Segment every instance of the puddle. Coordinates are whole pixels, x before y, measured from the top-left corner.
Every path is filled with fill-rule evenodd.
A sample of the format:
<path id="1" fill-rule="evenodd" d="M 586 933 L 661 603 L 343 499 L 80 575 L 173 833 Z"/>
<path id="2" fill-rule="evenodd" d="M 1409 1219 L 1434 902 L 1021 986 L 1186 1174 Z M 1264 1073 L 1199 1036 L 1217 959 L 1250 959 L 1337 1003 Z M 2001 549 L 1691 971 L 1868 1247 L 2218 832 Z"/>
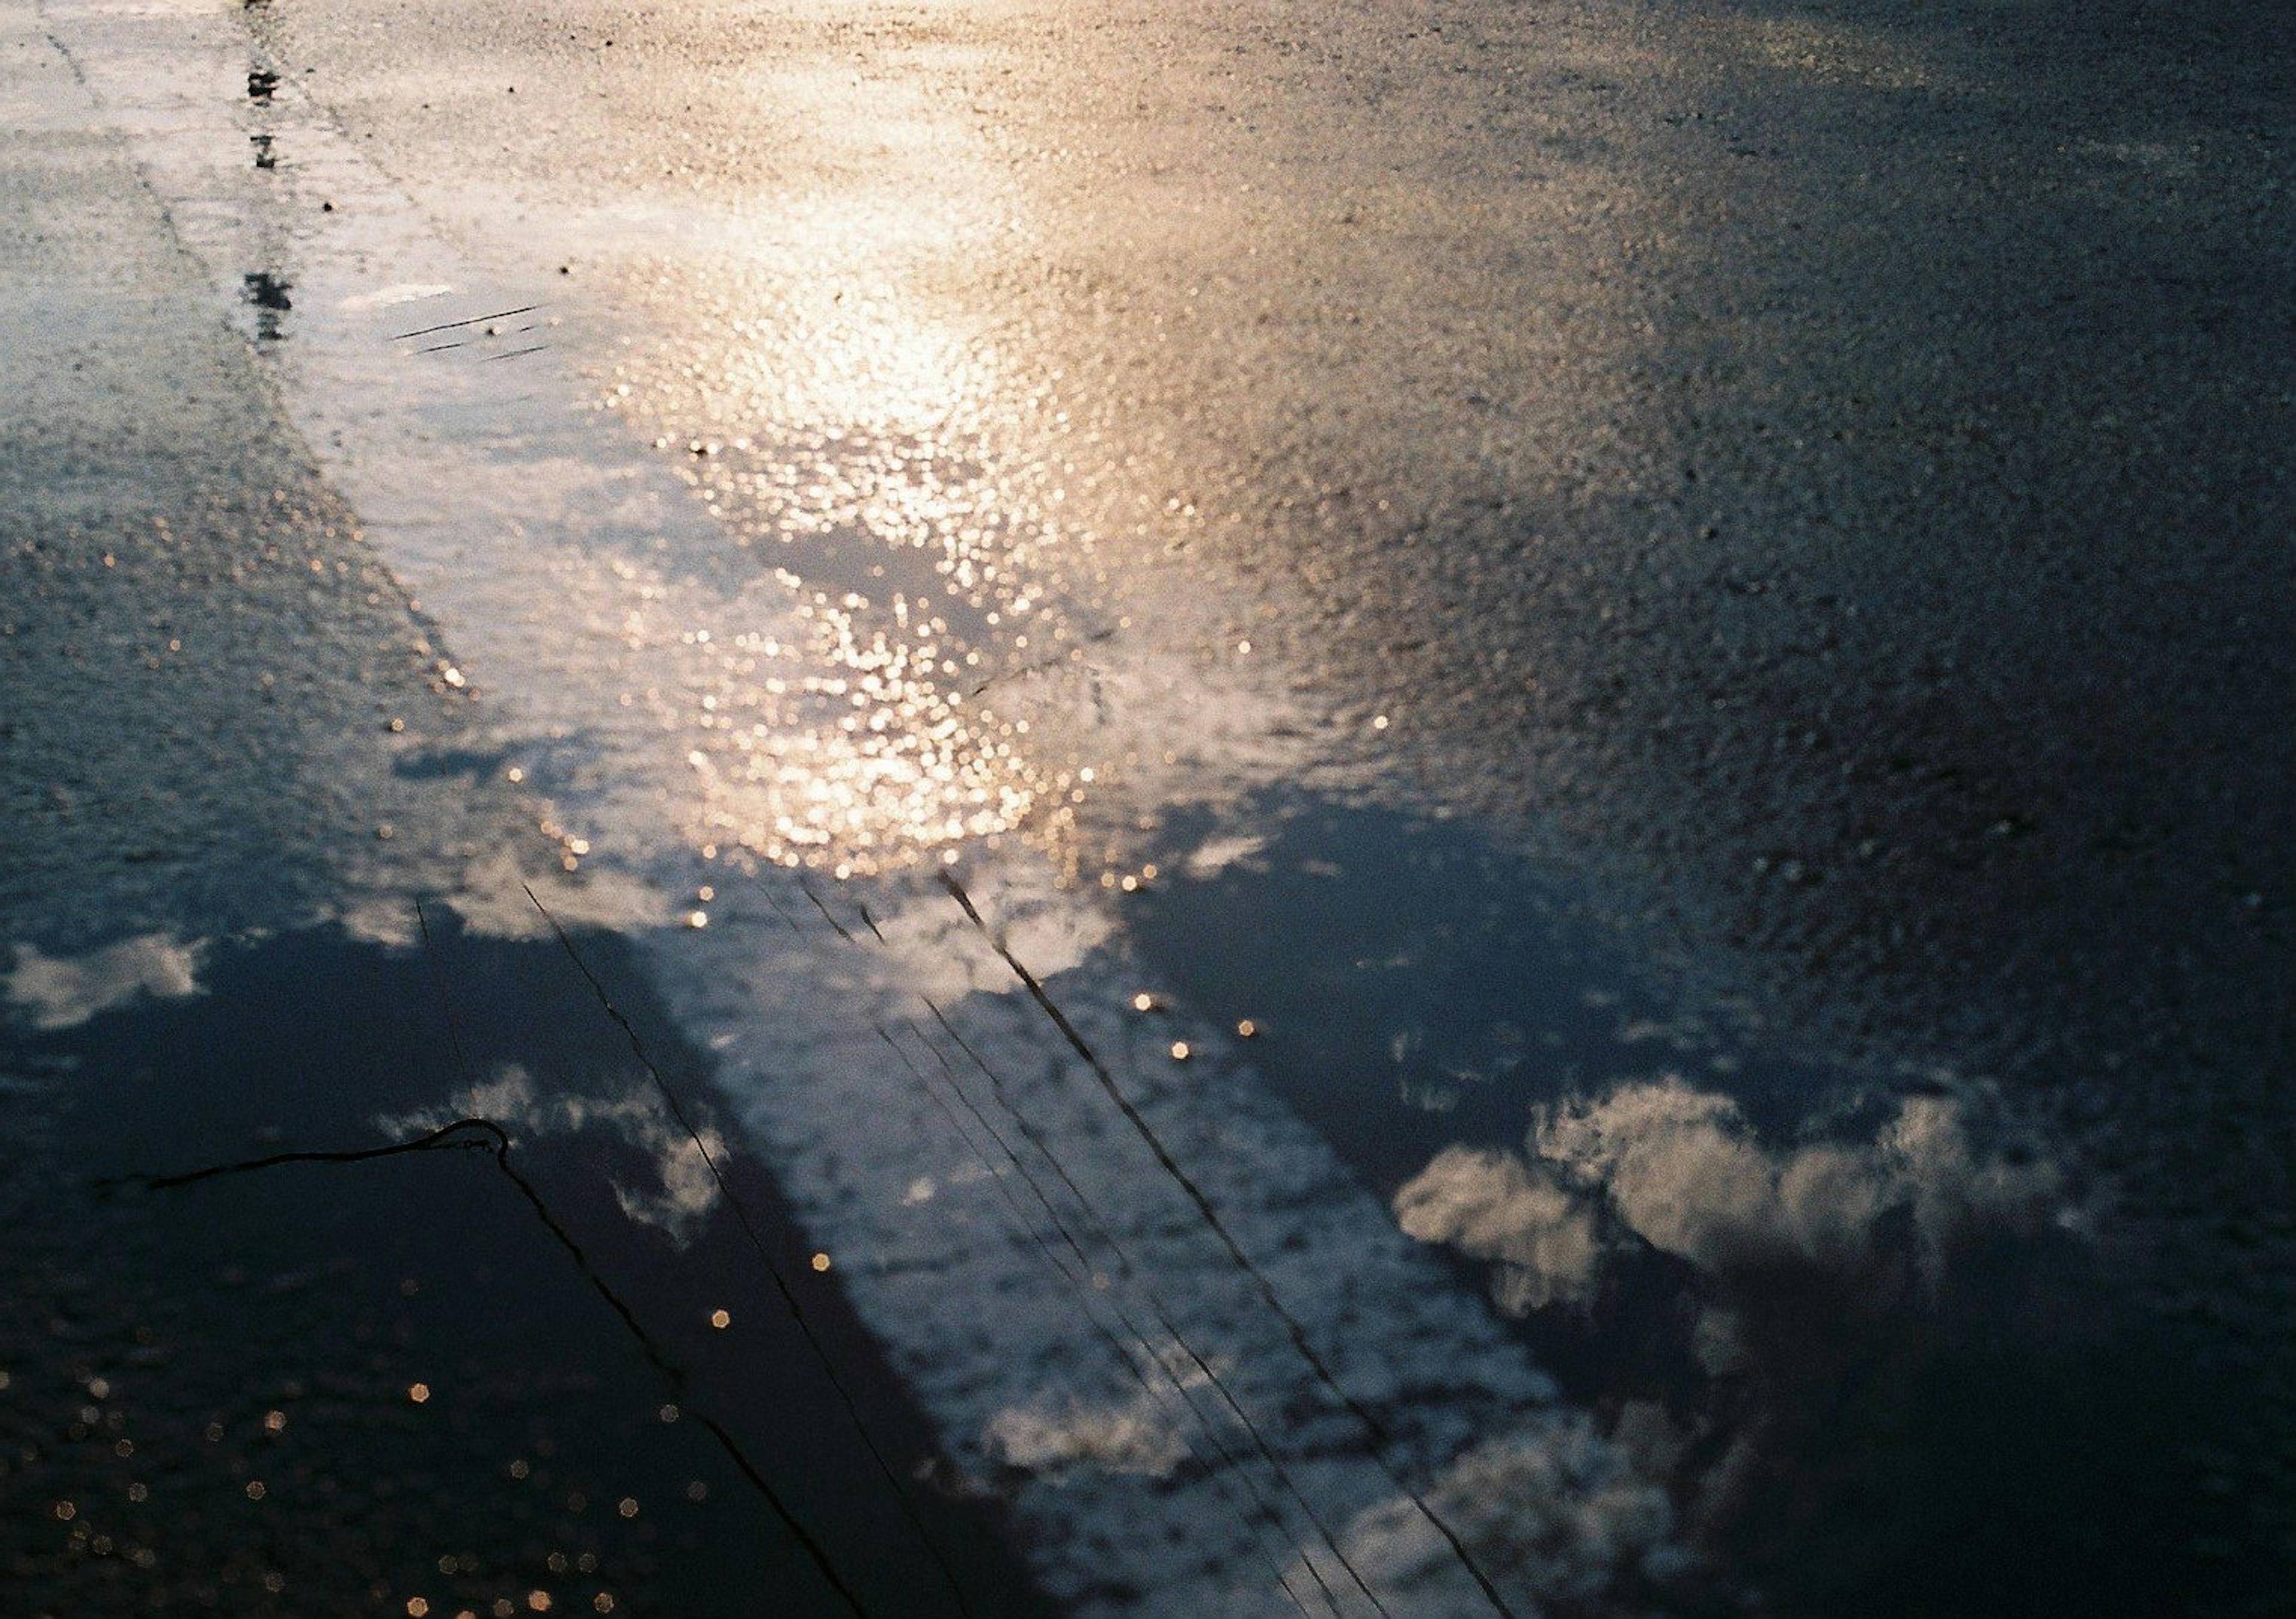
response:
<path id="1" fill-rule="evenodd" d="M 703 1422 L 716 1419 L 874 1613 L 958 1612 L 741 1228 L 614 1025 L 558 946 L 467 936 L 439 911 L 436 959 L 455 1010 L 450 1032 L 424 955 L 354 943 L 331 929 L 206 946 L 191 986 L 171 979 L 47 1033 L 16 1025 L 0 1037 L 0 1109 L 21 1149 L 10 1179 L 0 1400 L 11 1590 L 28 1613 L 214 1607 L 235 1613 L 463 1610 L 736 1613 L 771 1591 L 776 1613 L 849 1614 Z M 957 1500 L 926 1427 L 831 1285 L 800 1292 L 810 1328 L 978 1614 L 1046 1611 L 1001 1543 L 993 1499 Z M 293 1164 L 156 1192 L 100 1182 L 299 1149 L 363 1149 L 472 1110 L 466 1071 L 578 1260 L 480 1152 L 433 1152 L 354 1164 Z M 798 1283 L 815 1281 L 813 1250 L 753 1160 L 722 1141 L 699 1100 L 689 1103 L 763 1249 Z M 599 935 L 580 941 L 674 1088 L 698 1097 L 707 1070 L 636 989 L 624 947 Z M 625 1306 L 679 1378 L 666 1378 L 598 1289 Z"/>
<path id="2" fill-rule="evenodd" d="M 2207 1555 L 2211 1462 L 2199 1435 L 2233 1431 L 2238 1402 L 2190 1377 L 2187 1344 L 2145 1306 L 2141 1257 L 2071 1136 L 2046 1114 L 1947 1074 L 1863 1073 L 1779 1057 L 1774 1036 L 1723 1010 L 1686 1017 L 1621 955 L 1618 936 L 1579 922 L 1556 890 L 1473 825 L 1277 792 L 1241 815 L 1175 817 L 1151 841 L 1157 878 L 1122 901 L 1126 933 L 1169 998 L 1135 1014 L 1152 1025 L 1177 1007 L 1229 1030 L 1245 1027 L 1256 1071 L 1365 1182 L 1389 1198 L 1405 1231 L 1446 1255 L 1645 1476 L 1663 1479 L 1688 1533 L 1742 1600 L 1778 1613 L 1952 1612 L 1984 1590 L 1988 1612 L 2174 1611 L 2193 1586 L 2156 1554 L 2166 1535 Z M 1659 1599 L 1668 1611 L 1699 1611 L 1694 1573 Z"/>
<path id="3" fill-rule="evenodd" d="M 1718 1077 L 1766 1122 L 1790 1126 L 1847 1087 L 1849 1079 L 1801 1064 L 1751 1060 L 1751 1034 L 1712 1011 L 1691 1015 L 1649 984 L 1614 932 L 1574 918 L 1567 897 L 1470 820 L 1437 820 L 1395 808 L 1352 807 L 1280 789 L 1234 814 L 1185 813 L 1166 821 L 1144 851 L 1159 875 L 1122 903 L 1137 944 L 1193 1009 L 1229 1027 L 1250 1022 L 1255 1060 L 1374 1184 L 1390 1192 L 1445 1145 L 1519 1143 L 1532 1108 L 1616 1079 L 1672 1067 Z"/>

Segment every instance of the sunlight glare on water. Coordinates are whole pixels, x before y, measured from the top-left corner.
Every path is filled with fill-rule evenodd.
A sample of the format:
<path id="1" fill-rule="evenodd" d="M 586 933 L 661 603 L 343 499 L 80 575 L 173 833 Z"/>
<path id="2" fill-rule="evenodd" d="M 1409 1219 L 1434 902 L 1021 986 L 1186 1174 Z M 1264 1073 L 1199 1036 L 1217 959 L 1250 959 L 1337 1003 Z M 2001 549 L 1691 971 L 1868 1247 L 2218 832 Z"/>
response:
<path id="1" fill-rule="evenodd" d="M 830 258 L 857 273 L 815 276 L 792 296 L 787 279 L 757 273 L 790 244 L 761 242 L 755 257 L 673 278 L 690 315 L 673 347 L 624 368 L 634 384 L 619 408 L 666 454 L 729 536 L 740 595 L 779 596 L 767 628 L 714 611 L 705 630 L 684 611 L 687 590 L 664 577 L 626 620 L 629 646 L 656 656 L 667 640 L 661 608 L 677 605 L 687 684 L 673 723 L 689 741 L 685 758 L 701 782 L 703 836 L 775 862 L 863 873 L 944 852 L 964 841 L 1023 829 L 1060 839 L 1080 778 L 1032 748 L 1028 719 L 999 713 L 990 689 L 1002 680 L 1058 670 L 1076 653 L 1061 577 L 1089 546 L 1055 520 L 1062 493 L 1033 458 L 1013 454 L 1013 395 L 992 344 L 939 320 L 874 261 L 869 244 L 832 232 Z"/>

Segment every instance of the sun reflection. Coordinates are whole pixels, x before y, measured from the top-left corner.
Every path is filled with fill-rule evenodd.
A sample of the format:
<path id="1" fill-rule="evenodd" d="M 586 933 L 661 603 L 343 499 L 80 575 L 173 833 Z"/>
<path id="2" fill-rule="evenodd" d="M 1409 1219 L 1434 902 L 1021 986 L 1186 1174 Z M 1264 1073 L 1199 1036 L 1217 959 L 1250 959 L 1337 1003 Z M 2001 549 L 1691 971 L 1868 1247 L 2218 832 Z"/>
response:
<path id="1" fill-rule="evenodd" d="M 1031 456 L 999 449 L 1037 400 L 1005 377 L 992 343 L 933 319 L 890 278 L 855 287 L 827 274 L 800 296 L 740 266 L 682 295 L 702 305 L 685 326 L 718 334 L 696 355 L 688 339 L 675 365 L 640 361 L 608 398 L 632 421 L 658 429 L 652 440 L 760 568 L 714 600 L 667 570 L 625 560 L 614 570 L 628 591 L 615 631 L 627 650 L 677 665 L 683 689 L 647 692 L 681 737 L 701 797 L 701 836 L 780 864 L 815 864 L 842 875 L 882 870 L 1010 830 L 1066 827 L 1088 773 L 1048 762 L 1024 717 L 1000 714 L 990 691 L 1000 682 L 1058 674 L 1078 652 L 1063 576 L 1090 547 L 1058 522 L 1062 492 Z"/>
<path id="2" fill-rule="evenodd" d="M 703 783 L 708 826 L 770 860 L 794 865 L 807 854 L 827 855 L 855 870 L 872 870 L 894 858 L 1016 828 L 1029 820 L 1041 800 L 1065 789 L 1065 778 L 1037 770 L 1015 748 L 1016 728 L 966 715 L 962 696 L 946 691 L 938 673 L 947 626 L 936 618 L 916 624 L 905 642 L 900 629 L 865 628 L 859 619 L 866 601 L 816 599 L 811 616 L 822 632 L 807 654 L 754 635 L 738 638 L 720 659 L 723 684 L 693 721 L 702 735 L 687 759 Z"/>

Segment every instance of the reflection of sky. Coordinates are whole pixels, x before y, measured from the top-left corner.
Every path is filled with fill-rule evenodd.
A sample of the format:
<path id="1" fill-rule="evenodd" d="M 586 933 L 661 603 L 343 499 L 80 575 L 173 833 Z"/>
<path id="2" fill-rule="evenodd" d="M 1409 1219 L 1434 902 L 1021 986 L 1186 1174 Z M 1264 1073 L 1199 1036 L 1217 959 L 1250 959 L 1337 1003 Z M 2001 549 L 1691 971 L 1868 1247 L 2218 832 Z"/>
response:
<path id="1" fill-rule="evenodd" d="M 1456 1145 L 1443 1149 L 1397 1192 L 1394 1210 L 1407 1234 L 1485 1267 L 1495 1302 L 1544 1345 L 1581 1362 L 1574 1377 L 1602 1410 L 1612 1463 L 1670 1500 L 1679 1542 L 1713 1549 L 1771 1532 L 1805 1536 L 1803 1576 L 1821 1587 L 1864 1556 L 1881 1560 L 1930 1543 L 1936 1525 L 1904 1526 L 1861 1545 L 1829 1525 L 1845 1497 L 1841 1475 L 1908 1515 L 1945 1513 L 1936 1492 L 1976 1490 L 2013 1504 L 2016 1466 L 1994 1453 L 2004 1435 L 1927 1438 L 1968 1396 L 1936 1400 L 1975 1363 L 1997 1378 L 2003 1330 L 2014 1320 L 2021 1351 L 2045 1356 L 2055 1334 L 2075 1343 L 2089 1329 L 2078 1309 L 2056 1324 L 2026 1317 L 2064 1300 L 2103 1256 L 2088 1239 L 2090 1209 L 2070 1174 L 1985 1087 L 1904 1096 L 1857 1130 L 1759 1127 L 1734 1097 L 1670 1076 L 1620 1082 L 1539 1109 L 1521 1151 Z M 1802 1520 L 1815 1500 L 1831 1516 L 1822 1533 Z"/>
<path id="2" fill-rule="evenodd" d="M 1046 738 L 1014 691 L 1042 670 L 1065 675 L 1098 641 L 1087 535 L 1064 524 L 1065 469 L 1033 434 L 1037 402 L 998 345 L 937 305 L 910 253 L 949 254 L 947 234 L 859 208 L 795 212 L 750 254 L 765 273 L 692 258 L 664 269 L 660 348 L 634 350 L 602 404 L 640 433 L 713 516 L 673 536 L 639 517 L 627 536 L 565 547 L 576 588 L 529 634 L 467 583 L 483 570 L 529 594 L 549 545 L 474 545 L 475 568 L 431 567 L 430 598 L 494 702 L 545 704 L 586 726 L 617 704 L 640 719 L 598 746 L 684 819 L 686 785 L 698 783 L 698 840 L 863 873 L 1023 828 L 1056 832 L 1095 768 Z M 1455 1148 L 1436 1157 L 1398 1199 L 1406 1231 L 1497 1266 L 1502 1302 L 1515 1312 L 1587 1301 L 1630 1251 L 1656 1250 L 1718 1278 L 1780 1262 L 1856 1272 L 1886 1249 L 1932 1279 L 1960 1231 L 2040 1217 L 2056 1189 L 2046 1168 L 1979 1151 L 1953 1105 L 1912 1102 L 1869 1141 L 1776 1146 L 1759 1140 L 1734 1101 L 1673 1083 L 1630 1085 L 1548 1116 L 1523 1154 Z M 959 1198 L 906 1194 L 963 1182 L 939 1138 L 887 1125 L 898 1074 L 855 1088 L 843 1008 L 825 1009 L 821 940 L 782 968 L 802 1004 L 722 1031 L 751 1061 L 752 1104 L 808 1217 L 832 1237 L 864 1308 L 918 1363 L 940 1414 L 987 1418 L 988 1444 L 1007 1467 L 1051 1479 L 1070 1501 L 1046 1512 L 1056 1533 L 1134 1519 L 1137 1496 L 1108 1492 L 1104 1516 L 1074 1506 L 1094 1471 L 1162 1476 L 1176 1465 L 1172 1437 L 1144 1404 L 1019 1396 L 1016 1388 L 1060 1359 L 1077 1317 L 1056 1310 L 1036 1363 L 1025 1320 L 983 1342 L 984 1300 L 1021 1315 L 1013 1265 L 964 1229 Z M 1403 1408 L 1454 1376 L 1473 1327 L 1406 1311 L 1408 1288 L 1439 1283 L 1344 1224 L 1360 1193 L 1274 1124 L 1259 1135 L 1193 1026 L 1124 1064 L 1128 1084 L 1160 1086 L 1198 1174 L 1234 1173 L 1219 1203 L 1280 1255 L 1300 1234 L 1314 1263 L 1285 1290 L 1322 1334 L 1350 1340 Z M 1669 1540 L 1666 1498 L 1589 1419 L 1560 1413 L 1448 1455 L 1430 1492 L 1526 1604 L 1586 1599 Z M 472 1105 L 529 1132 L 611 1129 L 648 1156 L 660 1185 L 617 1189 L 629 1214 L 681 1231 L 708 1209 L 711 1188 L 692 1142 L 668 1135 L 647 1096 L 540 1098 L 522 1073 L 499 1073 Z M 1160 1205 L 1153 1165 L 1114 1158 L 1126 1140 L 1074 1074 L 1086 1105 L 1045 1128 L 1128 1233 L 1193 1229 Z M 931 890 L 865 929 L 906 992 L 1013 988 L 998 961 L 962 957 L 932 930 L 962 924 Z M 1436 1608 L 1460 1573 L 1422 1516 L 1395 1503 L 1355 1512 L 1349 1537 L 1382 1586 Z M 1011 944 L 1043 975 L 1085 966 L 1108 937 L 1107 913 L 1012 882 L 991 908 Z M 1498 1085 L 1522 1061 L 1518 1027 L 1445 1055 L 1438 1019 L 1398 1023 L 1391 1067 L 1443 1059 L 1444 1090 L 1419 1090 L 1421 1106 Z M 681 946 L 689 977 L 730 1003 L 764 952 L 723 920 Z M 536 929 L 508 864 L 474 870 L 464 914 L 485 932 Z M 1229 826 L 1185 863 L 1198 880 L 1252 867 L 1267 838 Z M 962 199 L 979 180 L 941 130 L 919 190 Z M 655 920 L 659 899 L 595 882 L 591 920 Z M 1699 1355 L 1715 1368 L 1742 1351 L 1733 1316 L 1718 1306 L 1700 1316 Z M 1298 1371 L 1274 1337 L 1259 1344 L 1268 1410 L 1298 1394 Z M 1192 1291 L 1228 1278 L 1218 1254 L 1167 1256 L 1161 1274 Z M 911 1296 L 904 1275 L 864 1268 L 900 1238 L 934 1266 Z M 1001 1052 L 1016 1075 L 1047 1068 L 1043 1029 L 1011 1029 Z M 1206 1082 L 1173 1083 L 1153 1051 L 1185 1031 Z M 1213 678 L 1181 680 L 1191 731 L 1221 704 Z M 1114 1006 L 1108 962 L 1062 992 Z M 1394 953 L 1369 964 L 1398 982 L 1443 959 Z M 589 491 L 578 476 L 532 478 L 578 508 Z M 1272 1191 L 1287 1147 L 1308 1199 Z M 1099 1051 L 1117 1051 L 1123 1035 L 1078 1013 Z M 890 1188 L 873 1210 L 856 1191 L 881 1173 Z M 756 1057 L 777 1034 L 791 1043 L 784 1066 Z M 586 811 L 577 787 L 544 824 Z M 919 1210 L 917 1232 L 870 1228 Z M 569 643 L 562 605 L 592 632 Z M 973 1006 L 976 1023 L 1028 1009 Z M 1121 648 L 1135 670 L 1154 651 Z"/>
<path id="3" fill-rule="evenodd" d="M 1073 1468 L 1086 1467 L 1163 1478 L 1189 1453 L 1169 1408 L 1144 1393 L 1122 1402 L 1095 1404 L 1072 1397 L 1062 1402 L 1011 1405 L 990 1420 L 985 1439 L 988 1451 L 1005 1466 L 1059 1481 Z M 1201 1375 L 1176 1371 L 1181 1387 L 1201 1388 Z"/>
<path id="4" fill-rule="evenodd" d="M 1164 788 L 1202 792 L 1203 759 L 1298 755 L 1300 731 L 1275 739 L 1280 707 L 1250 656 L 1230 650 L 1210 662 L 1199 651 L 1225 604 L 1164 593 L 1144 572 L 1120 589 L 1100 568 L 1101 535 L 1072 513 L 1070 423 L 1047 386 L 1025 375 L 979 316 L 948 309 L 898 250 L 839 237 L 801 244 L 807 274 L 776 273 L 795 247 L 772 234 L 708 261 L 635 267 L 628 286 L 650 343 L 616 355 L 617 380 L 598 403 L 635 428 L 715 520 L 701 537 L 630 547 L 571 583 L 593 636 L 613 644 L 614 679 L 673 738 L 701 793 L 695 841 L 850 874 L 882 871 L 1020 830 L 1078 866 L 1080 805 L 1127 777 L 1136 806 Z"/>
<path id="5" fill-rule="evenodd" d="M 1863 1401 L 1913 1414 L 1931 1371 L 2000 1333 L 2004 1309 L 2026 1310 L 2089 1263 L 2088 1213 L 2066 1172 L 1984 1092 L 1906 1096 L 1866 1132 L 1773 1139 L 1756 1128 L 1736 1099 L 1670 1077 L 1628 1082 L 1540 1110 L 1521 1151 L 1447 1147 L 1397 1192 L 1394 1209 L 1406 1233 L 1484 1265 L 1498 1307 L 1580 1346 L 1603 1370 L 1585 1373 L 1619 1402 L 1606 1433 L 1639 1476 L 1666 1481 L 1693 1541 L 1723 1534 L 1759 1508 L 1759 1480 L 1774 1469 L 1800 1479 L 1813 1433 Z M 1883 1492 L 1902 1487 L 1869 1456 L 1840 1460 Z M 1909 1481 L 1932 1460 L 1900 1461 Z M 1653 1375 L 1666 1394 L 1648 1398 Z"/>

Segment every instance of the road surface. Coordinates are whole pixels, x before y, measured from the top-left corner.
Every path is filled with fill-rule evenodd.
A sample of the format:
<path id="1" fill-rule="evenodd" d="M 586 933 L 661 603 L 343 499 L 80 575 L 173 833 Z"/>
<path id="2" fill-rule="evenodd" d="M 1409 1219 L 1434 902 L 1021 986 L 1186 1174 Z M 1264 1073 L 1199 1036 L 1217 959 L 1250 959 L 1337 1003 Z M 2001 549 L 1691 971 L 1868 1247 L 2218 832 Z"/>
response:
<path id="1" fill-rule="evenodd" d="M 2291 1204 L 2292 403 L 2289 32 L 2253 7 L 1456 4 L 411 5 L 373 0 L 9 0 L 0 48 L 0 924 L 12 1174 L 0 1368 L 10 1604 L 31 1611 L 1267 1614 L 2268 1614 L 2296 1569 L 2296 1213 Z M 445 1131 L 433 1148 L 151 1186 L 144 1178 L 306 1151 L 357 1155 Z"/>

